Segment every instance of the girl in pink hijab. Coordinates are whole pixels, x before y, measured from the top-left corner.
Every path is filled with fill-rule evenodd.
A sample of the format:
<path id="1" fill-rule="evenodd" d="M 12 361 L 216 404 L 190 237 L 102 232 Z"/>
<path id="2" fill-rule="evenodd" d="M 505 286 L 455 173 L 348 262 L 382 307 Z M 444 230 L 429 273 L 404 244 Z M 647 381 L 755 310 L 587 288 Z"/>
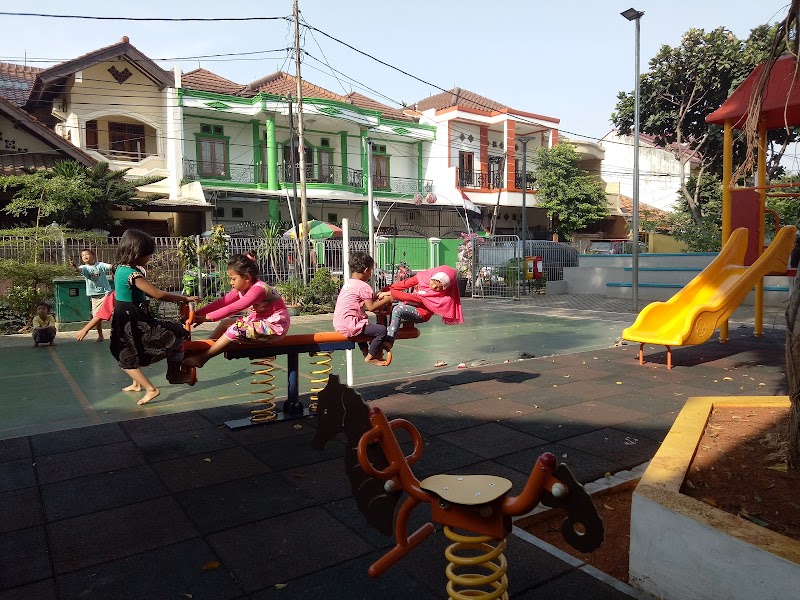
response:
<path id="1" fill-rule="evenodd" d="M 463 324 L 463 317 L 455 270 L 447 265 L 418 272 L 414 277 L 397 282 L 379 294 L 379 298 L 389 295 L 398 302 L 393 308 L 385 342 L 392 343 L 402 321 L 418 323 L 427 322 L 434 314 L 441 316 L 444 323 L 450 325 Z M 404 291 L 410 288 L 415 288 L 411 293 Z"/>

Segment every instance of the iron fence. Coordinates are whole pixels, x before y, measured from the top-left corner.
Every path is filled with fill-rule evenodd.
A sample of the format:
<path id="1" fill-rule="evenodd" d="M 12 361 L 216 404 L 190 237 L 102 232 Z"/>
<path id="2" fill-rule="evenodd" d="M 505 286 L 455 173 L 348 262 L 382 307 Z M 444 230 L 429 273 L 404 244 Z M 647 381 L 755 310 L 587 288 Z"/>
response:
<path id="1" fill-rule="evenodd" d="M 520 295 L 521 284 L 525 276 L 524 261 L 521 255 L 521 244 L 517 235 L 508 235 L 473 240 L 473 264 L 470 278 L 472 297 L 487 298 L 508 298 L 519 299 Z"/>

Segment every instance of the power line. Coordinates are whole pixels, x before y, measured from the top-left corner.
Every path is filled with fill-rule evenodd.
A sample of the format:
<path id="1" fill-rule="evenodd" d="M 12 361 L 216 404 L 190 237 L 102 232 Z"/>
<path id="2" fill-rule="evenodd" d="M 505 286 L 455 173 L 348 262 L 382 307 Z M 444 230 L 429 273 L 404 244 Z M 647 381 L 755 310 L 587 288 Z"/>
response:
<path id="1" fill-rule="evenodd" d="M 78 15 L 67 15 L 36 13 L 8 12 L 0 12 L 0 16 L 36 17 L 45 18 L 72 19 L 110 21 L 156 22 L 227 22 L 258 21 L 289 20 L 289 17 L 285 16 L 255 17 L 223 17 L 205 18 L 195 17 L 177 18 L 155 17 L 126 17 L 104 16 Z"/>
<path id="2" fill-rule="evenodd" d="M 177 61 L 185 61 L 203 59 L 211 59 L 225 57 L 250 56 L 261 54 L 275 53 L 284 52 L 291 49 L 287 48 L 252 51 L 214 54 L 191 56 L 155 58 L 149 58 L 145 60 L 141 60 L 128 58 L 127 61 L 136 64 L 142 62 L 152 61 L 156 62 Z M 54 63 L 58 64 L 75 60 L 72 58 L 62 58 L 28 57 L 10 56 L 8 57 L 0 57 L 0 61 L 23 60 L 29 63 Z M 219 60 L 214 62 L 225 62 L 237 60 L 238 59 L 228 59 L 224 60 Z"/>

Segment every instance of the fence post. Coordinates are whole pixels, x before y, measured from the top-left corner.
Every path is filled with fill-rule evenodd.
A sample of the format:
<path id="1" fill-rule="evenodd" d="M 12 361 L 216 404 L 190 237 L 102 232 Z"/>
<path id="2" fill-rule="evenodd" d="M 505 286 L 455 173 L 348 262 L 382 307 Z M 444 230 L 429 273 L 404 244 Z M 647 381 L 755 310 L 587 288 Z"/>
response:
<path id="1" fill-rule="evenodd" d="M 201 249 L 200 242 L 201 244 L 201 236 L 197 235 L 196 234 L 195 238 L 197 253 L 197 267 L 198 271 L 197 284 L 197 295 L 201 298 L 203 298 L 202 288 L 203 284 L 202 278 L 201 255 L 200 249 Z"/>
<path id="2" fill-rule="evenodd" d="M 349 220 L 346 218 L 342 218 L 342 243 L 343 275 L 344 281 L 346 284 L 350 277 L 349 258 L 350 254 L 349 247 L 350 238 L 349 231 Z M 350 349 L 345 350 L 346 360 L 346 384 L 352 388 L 353 383 L 353 351 Z"/>
<path id="3" fill-rule="evenodd" d="M 389 262 L 388 255 L 388 238 L 383 236 L 378 236 L 375 240 L 378 246 L 378 250 L 376 260 L 378 269 L 385 271 L 386 266 Z"/>
<path id="4" fill-rule="evenodd" d="M 439 266 L 440 262 L 440 245 L 441 239 L 436 237 L 432 237 L 428 239 L 429 243 L 430 251 L 430 264 L 429 268 L 433 268 Z"/>

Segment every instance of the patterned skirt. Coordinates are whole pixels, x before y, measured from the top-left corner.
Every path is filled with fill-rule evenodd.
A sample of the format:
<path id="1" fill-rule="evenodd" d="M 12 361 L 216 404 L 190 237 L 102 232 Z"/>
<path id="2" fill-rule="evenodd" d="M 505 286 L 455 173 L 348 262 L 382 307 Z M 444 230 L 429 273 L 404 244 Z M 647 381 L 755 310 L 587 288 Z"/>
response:
<path id="1" fill-rule="evenodd" d="M 154 319 L 147 303 L 140 304 L 116 300 L 112 319 L 110 350 L 122 369 L 136 369 L 161 360 L 174 353 L 182 351 L 183 345 L 189 334 L 179 323 Z"/>
<path id="2" fill-rule="evenodd" d="M 251 319 L 247 317 L 240 317 L 231 325 L 226 330 L 224 335 L 233 342 L 263 342 L 277 339 L 276 335 L 266 320 Z"/>

